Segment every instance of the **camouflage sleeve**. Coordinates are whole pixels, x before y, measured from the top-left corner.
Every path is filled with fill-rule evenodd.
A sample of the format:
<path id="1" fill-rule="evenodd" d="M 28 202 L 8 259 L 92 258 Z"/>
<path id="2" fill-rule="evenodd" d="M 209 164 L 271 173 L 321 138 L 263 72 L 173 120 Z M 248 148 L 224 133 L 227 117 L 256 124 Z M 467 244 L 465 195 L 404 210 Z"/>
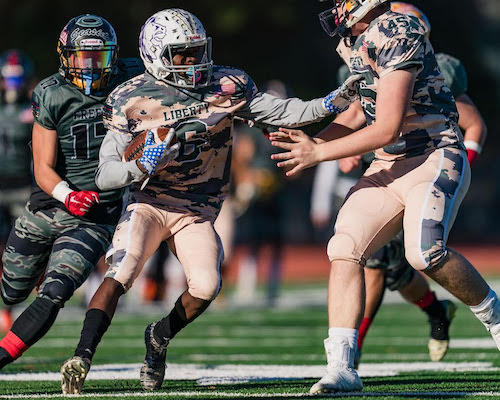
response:
<path id="1" fill-rule="evenodd" d="M 467 74 L 464 66 L 461 61 L 456 58 L 446 54 L 440 53 L 435 55 L 440 70 L 443 75 L 446 85 L 450 88 L 452 95 L 456 98 L 467 92 L 468 82 Z"/>
<path id="2" fill-rule="evenodd" d="M 40 84 L 33 90 L 32 101 L 32 110 L 35 123 L 36 122 L 45 128 L 49 130 L 56 130 L 56 123 L 54 119 L 54 116 L 50 113 L 48 105 L 44 100 L 45 99 L 42 95 Z"/>
<path id="3" fill-rule="evenodd" d="M 239 117 L 268 125 L 294 127 L 306 125 L 321 120 L 331 114 L 323 108 L 322 104 L 323 98 L 306 101 L 296 98 L 283 99 L 264 93 L 258 92 L 243 108 L 235 113 Z"/>
<path id="4" fill-rule="evenodd" d="M 120 99 L 122 98 L 115 90 L 107 98 L 103 108 L 103 120 L 104 126 L 106 130 L 116 132 L 114 133 L 128 134 L 129 130 L 128 121 L 126 115 L 124 114 Z"/>
<path id="5" fill-rule="evenodd" d="M 416 67 L 419 72 L 423 68 L 425 52 L 425 38 L 424 34 L 413 32 L 413 35 L 396 35 L 383 41 L 378 49 L 377 56 L 377 72 L 380 77 L 397 70 L 405 70 Z"/>
<path id="6" fill-rule="evenodd" d="M 140 181 L 146 176 L 138 167 L 135 161 L 126 162 L 122 162 L 122 156 L 132 137 L 131 133 L 126 135 L 108 131 L 101 145 L 99 155 L 99 165 L 95 177 L 95 181 L 98 188 L 102 190 L 109 190 L 124 187 L 131 183 Z"/>

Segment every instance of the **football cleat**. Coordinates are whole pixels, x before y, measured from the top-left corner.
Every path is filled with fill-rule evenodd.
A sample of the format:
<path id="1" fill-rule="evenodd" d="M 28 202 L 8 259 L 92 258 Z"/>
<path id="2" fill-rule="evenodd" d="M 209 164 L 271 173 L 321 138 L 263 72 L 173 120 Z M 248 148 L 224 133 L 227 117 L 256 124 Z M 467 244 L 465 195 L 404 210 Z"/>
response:
<path id="1" fill-rule="evenodd" d="M 454 317 L 457 308 L 455 304 L 448 300 L 439 301 L 445 310 L 443 317 L 439 318 L 430 318 L 429 321 L 431 328 L 431 332 L 428 347 L 430 359 L 435 362 L 442 360 L 446 354 L 449 346 L 449 329 L 451 322 Z"/>
<path id="2" fill-rule="evenodd" d="M 66 360 L 62 365 L 60 370 L 61 374 L 61 385 L 63 394 L 81 394 L 84 382 L 86 378 L 90 368 L 90 359 L 82 358 L 78 356 L 75 356 L 70 359 Z"/>
<path id="3" fill-rule="evenodd" d="M 168 343 L 164 345 L 160 345 L 155 339 L 153 335 L 153 330 L 156 322 L 147 326 L 145 332 L 145 337 L 146 355 L 140 371 L 140 382 L 143 389 L 149 391 L 160 389 L 164 379 L 166 366 L 166 350 Z"/>
<path id="4" fill-rule="evenodd" d="M 309 393 L 314 394 L 357 391 L 362 390 L 363 386 L 362 382 L 353 366 L 355 349 L 350 347 L 347 339 L 342 337 L 331 337 L 324 341 L 328 364 L 327 367 L 327 373 L 316 383 L 311 388 Z"/>

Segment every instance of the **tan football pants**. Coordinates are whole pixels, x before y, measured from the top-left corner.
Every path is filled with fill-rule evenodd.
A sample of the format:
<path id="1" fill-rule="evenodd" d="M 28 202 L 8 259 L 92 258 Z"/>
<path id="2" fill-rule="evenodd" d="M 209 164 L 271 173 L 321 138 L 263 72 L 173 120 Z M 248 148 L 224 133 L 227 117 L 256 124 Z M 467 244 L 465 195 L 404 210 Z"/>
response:
<path id="1" fill-rule="evenodd" d="M 166 240 L 171 250 L 178 258 L 182 266 L 187 279 L 188 291 L 194 297 L 206 300 L 213 300 L 221 289 L 221 276 L 220 269 L 223 257 L 223 248 L 219 237 L 213 227 L 213 223 L 209 218 L 202 215 L 174 212 L 160 209 L 144 203 L 135 203 L 129 205 L 119 221 L 113 238 L 112 245 L 105 258 L 110 266 L 105 276 L 119 281 L 127 291 L 130 288 L 150 256 L 155 252 L 162 241 Z"/>
<path id="2" fill-rule="evenodd" d="M 403 227 L 404 233 L 405 255 L 408 261 L 415 269 L 423 270 L 439 264 L 446 257 L 446 241 L 458 211 L 460 204 L 466 193 L 470 182 L 470 167 L 464 151 L 454 148 L 441 148 L 426 154 L 397 161 L 389 161 L 375 160 L 358 182 L 349 192 L 337 218 L 334 235 L 329 242 L 327 251 L 330 261 L 339 260 L 351 261 L 364 265 L 367 259 L 399 232 Z"/>

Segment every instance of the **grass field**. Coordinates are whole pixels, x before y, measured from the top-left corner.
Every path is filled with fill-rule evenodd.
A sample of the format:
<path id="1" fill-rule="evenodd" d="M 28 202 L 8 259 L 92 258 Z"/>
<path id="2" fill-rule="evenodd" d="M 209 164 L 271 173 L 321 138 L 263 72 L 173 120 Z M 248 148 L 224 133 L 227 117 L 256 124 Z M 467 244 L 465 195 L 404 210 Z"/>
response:
<path id="1" fill-rule="evenodd" d="M 138 371 L 143 358 L 143 330 L 147 323 L 161 316 L 157 313 L 133 313 L 119 312 L 99 348 L 81 397 L 99 399 L 234 399 L 242 398 L 289 399 L 308 396 L 309 387 L 323 374 L 325 361 L 322 344 L 326 331 L 326 309 L 322 306 L 269 309 L 262 308 L 212 309 L 188 327 L 171 343 L 168 352 L 167 378 L 160 393 L 142 393 L 138 380 Z M 428 326 L 423 313 L 413 306 L 405 304 L 384 304 L 367 338 L 359 371 L 365 386 L 362 393 L 337 394 L 332 397 L 356 399 L 372 397 L 382 399 L 435 399 L 466 398 L 483 399 L 500 398 L 500 362 L 497 349 L 486 331 L 465 307 L 460 306 L 451 329 L 452 339 L 450 351 L 441 363 L 429 362 L 427 352 Z M 49 334 L 15 363 L 5 368 L 0 374 L 0 399 L 61 399 L 58 369 L 62 361 L 71 356 L 79 336 L 84 310 L 73 308 L 64 310 Z"/>

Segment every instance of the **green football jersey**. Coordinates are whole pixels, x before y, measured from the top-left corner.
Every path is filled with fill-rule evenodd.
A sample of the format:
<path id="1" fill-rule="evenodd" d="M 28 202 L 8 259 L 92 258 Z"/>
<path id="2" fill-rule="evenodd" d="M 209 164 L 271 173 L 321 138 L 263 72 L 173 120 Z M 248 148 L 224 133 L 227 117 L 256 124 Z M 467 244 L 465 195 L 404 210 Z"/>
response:
<path id="1" fill-rule="evenodd" d="M 14 188 L 25 186 L 29 186 L 31 182 L 31 153 L 28 145 L 31 139 L 33 120 L 29 102 L 17 104 L 0 104 L 0 189 Z"/>
<path id="2" fill-rule="evenodd" d="M 73 190 L 88 190 L 98 192 L 100 197 L 100 203 L 113 202 L 119 200 L 123 195 L 123 190 L 100 191 L 97 187 L 95 181 L 95 172 L 98 166 L 100 145 L 106 133 L 102 119 L 104 103 L 108 94 L 118 85 L 134 76 L 143 72 L 142 63 L 137 59 L 120 59 L 117 63 L 116 72 L 112 75 L 112 80 L 106 91 L 98 95 L 86 95 L 57 73 L 41 81 L 34 90 L 32 102 L 33 114 L 36 122 L 47 129 L 56 131 L 58 138 L 58 151 L 55 169 L 59 176 L 68 183 Z M 60 206 L 61 204 L 37 187 L 30 201 L 45 205 L 49 203 Z"/>
<path id="3" fill-rule="evenodd" d="M 467 74 L 465 68 L 459 59 L 443 53 L 438 53 L 436 56 L 438 66 L 444 78 L 446 86 L 450 89 L 455 99 L 467 92 L 468 83 Z"/>

